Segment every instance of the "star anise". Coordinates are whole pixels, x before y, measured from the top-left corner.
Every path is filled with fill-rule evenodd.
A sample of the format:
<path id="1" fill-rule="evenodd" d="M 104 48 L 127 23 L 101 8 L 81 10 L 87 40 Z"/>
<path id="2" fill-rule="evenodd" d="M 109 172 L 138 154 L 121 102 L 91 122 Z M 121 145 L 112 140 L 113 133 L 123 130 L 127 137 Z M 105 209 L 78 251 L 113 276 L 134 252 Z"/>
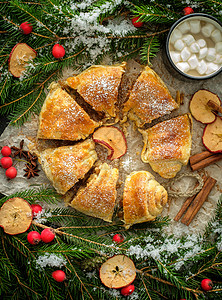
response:
<path id="1" fill-rule="evenodd" d="M 38 165 L 38 161 L 37 163 L 38 157 L 32 154 L 28 151 L 27 154 L 27 158 L 28 162 L 30 162 L 33 167 L 37 167 Z"/>
<path id="2" fill-rule="evenodd" d="M 26 173 L 23 175 L 27 177 L 27 179 L 30 179 L 32 177 L 39 176 L 38 172 L 40 171 L 37 167 L 29 163 L 25 165 L 26 168 L 24 170 Z"/>
<path id="3" fill-rule="evenodd" d="M 12 146 L 11 149 L 17 151 L 15 152 L 14 152 L 12 156 L 13 158 L 17 156 L 19 156 L 19 158 L 22 158 L 22 156 L 26 158 L 27 158 L 27 151 L 23 149 L 24 141 L 23 139 L 20 143 L 20 147 L 18 148 L 19 147 Z"/>

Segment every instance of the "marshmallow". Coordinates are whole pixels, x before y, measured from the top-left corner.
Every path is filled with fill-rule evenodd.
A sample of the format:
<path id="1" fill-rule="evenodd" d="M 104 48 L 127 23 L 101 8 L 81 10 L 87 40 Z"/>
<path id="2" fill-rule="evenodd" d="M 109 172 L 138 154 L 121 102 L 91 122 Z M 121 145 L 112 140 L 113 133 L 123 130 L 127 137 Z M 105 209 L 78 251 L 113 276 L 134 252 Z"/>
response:
<path id="1" fill-rule="evenodd" d="M 192 33 L 196 34 L 200 32 L 201 29 L 200 22 L 199 20 L 192 20 L 190 21 L 190 25 L 191 31 L 190 29 L 191 33 Z"/>
<path id="2" fill-rule="evenodd" d="M 198 73 L 201 75 L 205 74 L 205 73 L 207 69 L 207 65 L 205 61 L 203 60 L 201 60 L 198 65 L 197 68 Z"/>
<path id="3" fill-rule="evenodd" d="M 193 36 L 189 34 L 187 35 L 185 35 L 182 39 L 187 46 L 190 46 L 195 40 Z"/>
<path id="4" fill-rule="evenodd" d="M 199 62 L 197 57 L 194 53 L 188 60 L 189 66 L 190 64 L 190 69 L 196 69 L 197 67 Z"/>
<path id="5" fill-rule="evenodd" d="M 208 48 L 206 47 L 202 48 L 201 48 L 199 52 L 199 59 L 201 59 L 205 58 L 208 52 Z"/>
<path id="6" fill-rule="evenodd" d="M 206 60 L 210 62 L 214 61 L 216 58 L 216 49 L 214 48 L 209 48 L 206 56 Z"/>
<path id="7" fill-rule="evenodd" d="M 206 45 L 206 41 L 204 39 L 200 39 L 196 41 L 198 42 L 197 43 L 200 47 L 201 48 L 205 47 Z"/>
<path id="8" fill-rule="evenodd" d="M 207 75 L 215 72 L 219 69 L 219 66 L 218 65 L 211 62 L 212 63 L 207 63 L 207 68 L 206 73 Z"/>
<path id="9" fill-rule="evenodd" d="M 190 51 L 193 53 L 199 53 L 200 49 L 200 45 L 199 47 L 198 43 L 195 42 L 191 44 L 190 47 Z"/>
<path id="10" fill-rule="evenodd" d="M 222 64 L 222 55 L 218 54 L 216 54 L 216 58 L 214 62 L 214 63 L 218 64 Z"/>
<path id="11" fill-rule="evenodd" d="M 202 34 L 206 37 L 210 37 L 212 32 L 215 28 L 212 24 L 209 23 L 207 24 L 206 25 L 202 27 Z"/>
<path id="12" fill-rule="evenodd" d="M 222 54 L 222 42 L 219 42 L 215 44 L 216 51 L 218 54 Z"/>
<path id="13" fill-rule="evenodd" d="M 171 41 L 169 42 L 174 44 L 177 40 L 182 38 L 182 32 L 181 34 L 180 30 L 176 29 L 172 32 L 170 40 Z"/>
<path id="14" fill-rule="evenodd" d="M 217 29 L 216 29 L 212 32 L 211 36 L 212 40 L 216 43 L 222 41 L 222 37 L 221 32 Z"/>
<path id="15" fill-rule="evenodd" d="M 180 39 L 179 39 L 175 42 L 174 47 L 175 49 L 179 51 L 181 51 L 185 46 L 184 42 Z"/>
<path id="16" fill-rule="evenodd" d="M 175 64 L 179 62 L 181 60 L 181 56 L 180 53 L 173 51 L 171 51 L 170 54 L 171 58 Z"/>
<path id="17" fill-rule="evenodd" d="M 178 27 L 178 28 L 182 34 L 184 34 L 190 31 L 190 24 L 186 21 L 184 22 L 179 26 Z"/>
<path id="18" fill-rule="evenodd" d="M 181 55 L 182 61 L 187 61 L 191 55 L 191 53 L 188 48 L 189 47 L 185 47 L 181 52 Z"/>
<path id="19" fill-rule="evenodd" d="M 188 63 L 186 62 L 180 62 L 176 64 L 177 68 L 181 70 L 182 72 L 187 73 L 185 72 L 189 71 L 190 67 Z"/>

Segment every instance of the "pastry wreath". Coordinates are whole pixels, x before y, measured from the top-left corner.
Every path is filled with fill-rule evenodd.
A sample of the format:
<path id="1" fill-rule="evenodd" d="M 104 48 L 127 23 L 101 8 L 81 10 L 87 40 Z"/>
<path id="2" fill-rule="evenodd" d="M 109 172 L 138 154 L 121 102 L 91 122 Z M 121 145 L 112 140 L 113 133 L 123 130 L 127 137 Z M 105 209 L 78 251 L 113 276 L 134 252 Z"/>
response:
<path id="1" fill-rule="evenodd" d="M 86 185 L 79 188 L 70 205 L 85 214 L 111 222 L 115 206 L 117 192 L 116 188 L 119 170 L 112 168 L 105 163 L 91 171 L 97 159 L 94 142 L 90 138 L 86 140 L 102 122 L 97 122 L 93 120 L 75 98 L 75 94 L 71 96 L 65 89 L 73 89 L 97 112 L 105 112 L 107 119 L 118 116 L 118 94 L 125 71 L 126 63 L 113 66 L 93 66 L 74 77 L 70 77 L 60 85 L 56 84 L 51 84 L 51 90 L 44 103 L 40 115 L 38 139 L 53 139 L 74 141 L 83 140 L 73 145 L 47 149 L 39 154 L 39 159 L 43 169 L 58 193 L 64 194 L 68 191 L 80 180 L 85 178 L 90 171 L 92 172 Z M 144 146 L 141 156 L 143 161 L 150 164 L 154 171 L 158 172 L 163 177 L 172 179 L 180 169 L 182 165 L 187 163 L 189 157 L 191 145 L 191 118 L 188 114 L 158 124 L 146 130 L 140 130 L 144 138 Z M 129 98 L 123 106 L 123 118 L 127 116 L 136 123 L 138 128 L 170 112 L 178 107 L 166 86 L 157 74 L 150 67 L 145 67 L 129 93 Z M 134 171 L 126 178 L 124 187 L 123 200 L 124 221 L 127 228 L 134 224 L 153 220 L 162 210 L 167 201 L 167 191 L 155 180 L 153 175 L 146 171 Z"/>

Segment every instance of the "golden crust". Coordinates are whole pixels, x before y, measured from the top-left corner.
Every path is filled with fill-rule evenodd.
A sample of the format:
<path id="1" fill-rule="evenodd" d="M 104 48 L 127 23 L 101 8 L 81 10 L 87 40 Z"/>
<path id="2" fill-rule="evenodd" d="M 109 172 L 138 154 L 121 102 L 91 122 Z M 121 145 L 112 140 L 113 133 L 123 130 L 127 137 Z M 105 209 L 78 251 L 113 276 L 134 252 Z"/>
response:
<path id="1" fill-rule="evenodd" d="M 89 116 L 77 103 L 66 91 L 62 90 L 60 86 L 54 83 L 51 90 L 44 103 L 40 114 L 39 123 L 39 127 L 37 137 L 43 139 L 77 140 L 83 139 L 93 132 L 95 128 L 99 126 L 100 124 L 93 121 Z"/>
<path id="2" fill-rule="evenodd" d="M 168 197 L 166 190 L 157 182 L 152 174 L 146 171 L 136 171 L 128 175 L 125 182 L 123 197 L 123 206 L 125 227 L 128 228 L 132 225 L 137 223 L 141 223 L 154 220 L 162 211 L 164 205 L 167 203 Z"/>
<path id="3" fill-rule="evenodd" d="M 42 168 L 56 190 L 60 194 L 65 194 L 70 188 L 74 186 L 76 182 L 83 178 L 86 174 L 92 167 L 94 163 L 97 159 L 94 142 L 91 140 L 87 140 L 72 146 L 66 146 L 60 147 L 53 149 L 47 149 L 40 154 L 39 158 Z"/>
<path id="4" fill-rule="evenodd" d="M 88 182 L 86 187 L 79 190 L 77 194 L 71 202 L 71 206 L 77 210 L 85 214 L 98 218 L 100 218 L 108 222 L 112 222 L 112 218 L 114 211 L 116 196 L 116 183 L 118 179 L 118 169 L 114 168 L 111 168 L 105 163 L 99 167 L 99 175 L 95 174 L 91 175 Z"/>
<path id="5" fill-rule="evenodd" d="M 134 121 L 138 127 L 142 127 L 144 124 L 153 122 L 151 121 L 164 115 L 168 114 L 175 109 L 178 108 L 178 105 L 172 97 L 168 89 L 164 83 L 158 75 L 150 68 L 146 65 L 145 69 L 138 78 L 133 87 L 128 100 L 124 105 L 123 112 L 128 115 L 129 118 Z"/>
<path id="6" fill-rule="evenodd" d="M 92 66 L 83 72 L 78 75 L 74 77 L 70 77 L 66 80 L 65 84 L 76 90 L 82 96 L 85 101 L 89 104 L 97 111 L 106 113 L 107 117 L 116 117 L 115 104 L 118 98 L 118 91 L 122 76 L 124 72 L 126 63 L 125 62 L 120 65 L 108 66 L 102 65 Z"/>
<path id="7" fill-rule="evenodd" d="M 173 178 L 181 168 L 182 166 L 187 164 L 189 159 L 191 149 L 192 133 L 192 120 L 190 114 L 185 114 L 185 115 L 174 118 L 160 123 L 144 131 L 140 130 L 143 136 L 144 146 L 141 155 L 142 162 L 149 163 L 153 170 L 158 173 L 164 178 Z"/>

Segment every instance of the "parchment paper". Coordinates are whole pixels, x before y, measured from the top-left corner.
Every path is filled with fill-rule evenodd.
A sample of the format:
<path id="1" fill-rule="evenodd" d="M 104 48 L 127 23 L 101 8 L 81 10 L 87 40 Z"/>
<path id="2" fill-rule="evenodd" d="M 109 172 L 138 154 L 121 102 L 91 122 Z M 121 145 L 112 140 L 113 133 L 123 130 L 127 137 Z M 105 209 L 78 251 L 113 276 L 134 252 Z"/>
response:
<path id="1" fill-rule="evenodd" d="M 106 161 L 112 165 L 119 168 L 120 174 L 118 192 L 118 201 L 121 201 L 124 181 L 127 175 L 136 170 L 146 170 L 150 172 L 155 176 L 156 180 L 162 184 L 167 188 L 172 184 L 172 180 L 164 179 L 160 177 L 157 173 L 153 172 L 149 165 L 142 162 L 140 156 L 143 145 L 142 137 L 135 126 L 130 122 L 124 124 L 123 129 L 126 135 L 128 148 L 126 154 L 121 158 L 112 162 L 106 160 L 106 153 L 103 147 L 96 145 L 97 150 L 100 161 Z M 159 53 L 157 57 L 153 60 L 153 68 L 167 85 L 173 97 L 175 97 L 177 89 L 185 94 L 184 104 L 179 109 L 159 120 L 155 120 L 152 124 L 153 125 L 163 120 L 185 113 L 189 112 L 189 102 L 193 93 L 200 89 L 204 88 L 216 93 L 221 99 L 221 84 L 222 74 L 212 79 L 202 81 L 188 80 L 181 78 L 164 64 L 163 59 L 163 53 Z M 180 235 L 184 233 L 201 233 L 213 215 L 219 198 L 222 191 L 222 181 L 221 174 L 222 160 L 212 165 L 207 167 L 199 172 L 201 175 L 206 174 L 216 179 L 217 183 L 204 204 L 195 218 L 189 226 L 189 227 L 179 222 L 172 221 L 167 231 L 176 235 Z M 44 184 L 51 185 L 43 171 L 39 171 L 39 176 L 32 178 L 28 180 L 24 175 L 25 161 L 13 160 L 18 170 L 18 174 L 16 178 L 12 180 L 7 180 L 4 169 L 0 167 L 0 192 L 6 195 L 9 195 L 18 191 L 29 188 L 34 188 Z M 10 146 L 14 145 L 19 146 L 20 141 L 24 138 L 24 149 L 28 150 L 28 146 L 32 145 L 35 140 L 38 126 L 38 118 L 37 116 L 19 128 L 8 126 L 0 137 L 0 146 L 6 145 Z M 201 139 L 204 125 L 193 120 L 192 154 L 198 153 L 205 150 Z M 164 216 L 168 215 L 173 220 L 186 198 L 181 197 L 179 198 L 170 198 L 168 203 L 164 209 L 162 215 Z M 185 191 L 194 187 L 196 181 L 190 177 L 185 177 L 174 184 L 173 188 L 181 191 Z M 141 66 L 134 61 L 130 61 L 130 69 L 135 70 L 135 74 L 139 72 Z M 183 167 L 181 171 L 177 174 L 176 178 L 185 172 L 192 173 L 189 165 Z M 72 70 L 65 70 L 64 77 L 71 75 Z"/>

